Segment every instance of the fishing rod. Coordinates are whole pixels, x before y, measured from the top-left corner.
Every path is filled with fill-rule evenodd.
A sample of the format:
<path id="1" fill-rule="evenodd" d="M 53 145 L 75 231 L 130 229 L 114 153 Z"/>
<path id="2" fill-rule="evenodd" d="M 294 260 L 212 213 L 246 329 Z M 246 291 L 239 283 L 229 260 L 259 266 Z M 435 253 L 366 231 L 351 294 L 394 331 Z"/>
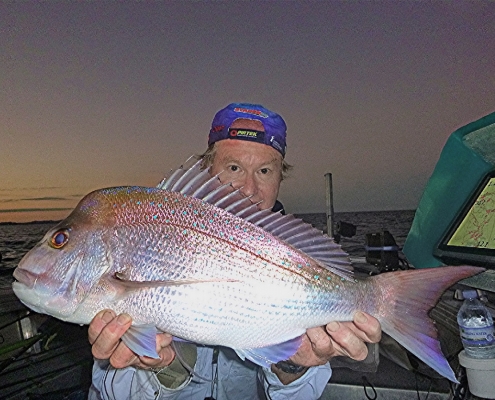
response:
<path id="1" fill-rule="evenodd" d="M 0 363 L 0 374 L 8 367 L 15 362 L 26 352 L 35 344 L 58 333 L 60 329 L 60 324 L 51 322 L 51 319 L 48 319 L 45 323 L 41 325 L 39 329 L 43 331 L 36 334 L 30 338 L 24 339 L 20 341 L 0 347 L 0 356 L 7 354 L 11 352 L 19 349 L 19 351 L 13 355 L 9 357 Z M 24 318 L 20 318 L 21 320 Z"/>
<path id="2" fill-rule="evenodd" d="M 20 349 L 16 354 L 8 358 L 0 363 L 0 373 L 1 373 L 21 356 L 30 348 L 39 341 L 43 339 L 49 335 L 45 333 L 46 334 L 37 334 L 29 339 L 25 339 L 21 341 L 11 344 L 0 347 L 0 356 L 6 354 L 15 350 Z"/>

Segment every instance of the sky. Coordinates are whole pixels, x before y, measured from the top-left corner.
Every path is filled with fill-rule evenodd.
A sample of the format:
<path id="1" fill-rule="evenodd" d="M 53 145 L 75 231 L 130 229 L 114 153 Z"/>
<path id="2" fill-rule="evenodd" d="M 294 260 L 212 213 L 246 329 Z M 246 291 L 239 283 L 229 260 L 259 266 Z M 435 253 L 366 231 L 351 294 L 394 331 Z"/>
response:
<path id="1" fill-rule="evenodd" d="M 283 116 L 288 126 L 287 162 L 295 166 L 290 177 L 282 183 L 280 199 L 290 213 L 325 212 L 325 173 L 332 173 L 334 208 L 336 212 L 415 209 L 448 136 L 459 127 L 495 111 L 495 2 L 483 1 L 194 1 L 0 2 L 0 222 L 63 219 L 86 193 L 104 187 L 126 185 L 155 186 L 168 171 L 181 165 L 190 155 L 204 152 L 213 114 L 231 102 L 259 103 Z"/>

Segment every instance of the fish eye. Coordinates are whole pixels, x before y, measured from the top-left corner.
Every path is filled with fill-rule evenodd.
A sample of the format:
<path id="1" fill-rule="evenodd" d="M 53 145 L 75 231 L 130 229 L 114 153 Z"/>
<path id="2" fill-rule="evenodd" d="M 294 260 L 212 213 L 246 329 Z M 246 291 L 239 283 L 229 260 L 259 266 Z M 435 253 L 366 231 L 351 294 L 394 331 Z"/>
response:
<path id="1" fill-rule="evenodd" d="M 49 243 L 53 248 L 57 249 L 61 248 L 68 242 L 69 238 L 69 233 L 68 231 L 64 229 L 65 230 L 60 230 L 54 233 L 51 238 Z"/>

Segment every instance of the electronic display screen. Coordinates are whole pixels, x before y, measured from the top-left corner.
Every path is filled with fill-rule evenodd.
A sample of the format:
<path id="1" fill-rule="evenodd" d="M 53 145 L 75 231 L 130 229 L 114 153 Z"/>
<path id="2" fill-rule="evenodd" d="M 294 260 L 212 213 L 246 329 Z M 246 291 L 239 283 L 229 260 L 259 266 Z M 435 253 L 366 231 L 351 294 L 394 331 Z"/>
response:
<path id="1" fill-rule="evenodd" d="M 466 263 L 476 265 L 480 265 L 491 268 L 495 268 L 495 171 L 486 176 L 461 211 L 442 239 L 434 255 L 440 258 L 445 262 L 450 263 Z"/>

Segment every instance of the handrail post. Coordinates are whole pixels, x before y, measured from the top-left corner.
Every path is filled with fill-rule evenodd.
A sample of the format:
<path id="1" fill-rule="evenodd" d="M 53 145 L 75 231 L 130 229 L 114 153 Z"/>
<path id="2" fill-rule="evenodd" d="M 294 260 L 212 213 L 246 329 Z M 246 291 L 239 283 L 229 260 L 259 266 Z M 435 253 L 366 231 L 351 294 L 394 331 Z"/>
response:
<path id="1" fill-rule="evenodd" d="M 325 173 L 326 193 L 326 207 L 327 229 L 327 235 L 334 239 L 334 217 L 333 198 L 332 175 L 331 173 Z"/>

